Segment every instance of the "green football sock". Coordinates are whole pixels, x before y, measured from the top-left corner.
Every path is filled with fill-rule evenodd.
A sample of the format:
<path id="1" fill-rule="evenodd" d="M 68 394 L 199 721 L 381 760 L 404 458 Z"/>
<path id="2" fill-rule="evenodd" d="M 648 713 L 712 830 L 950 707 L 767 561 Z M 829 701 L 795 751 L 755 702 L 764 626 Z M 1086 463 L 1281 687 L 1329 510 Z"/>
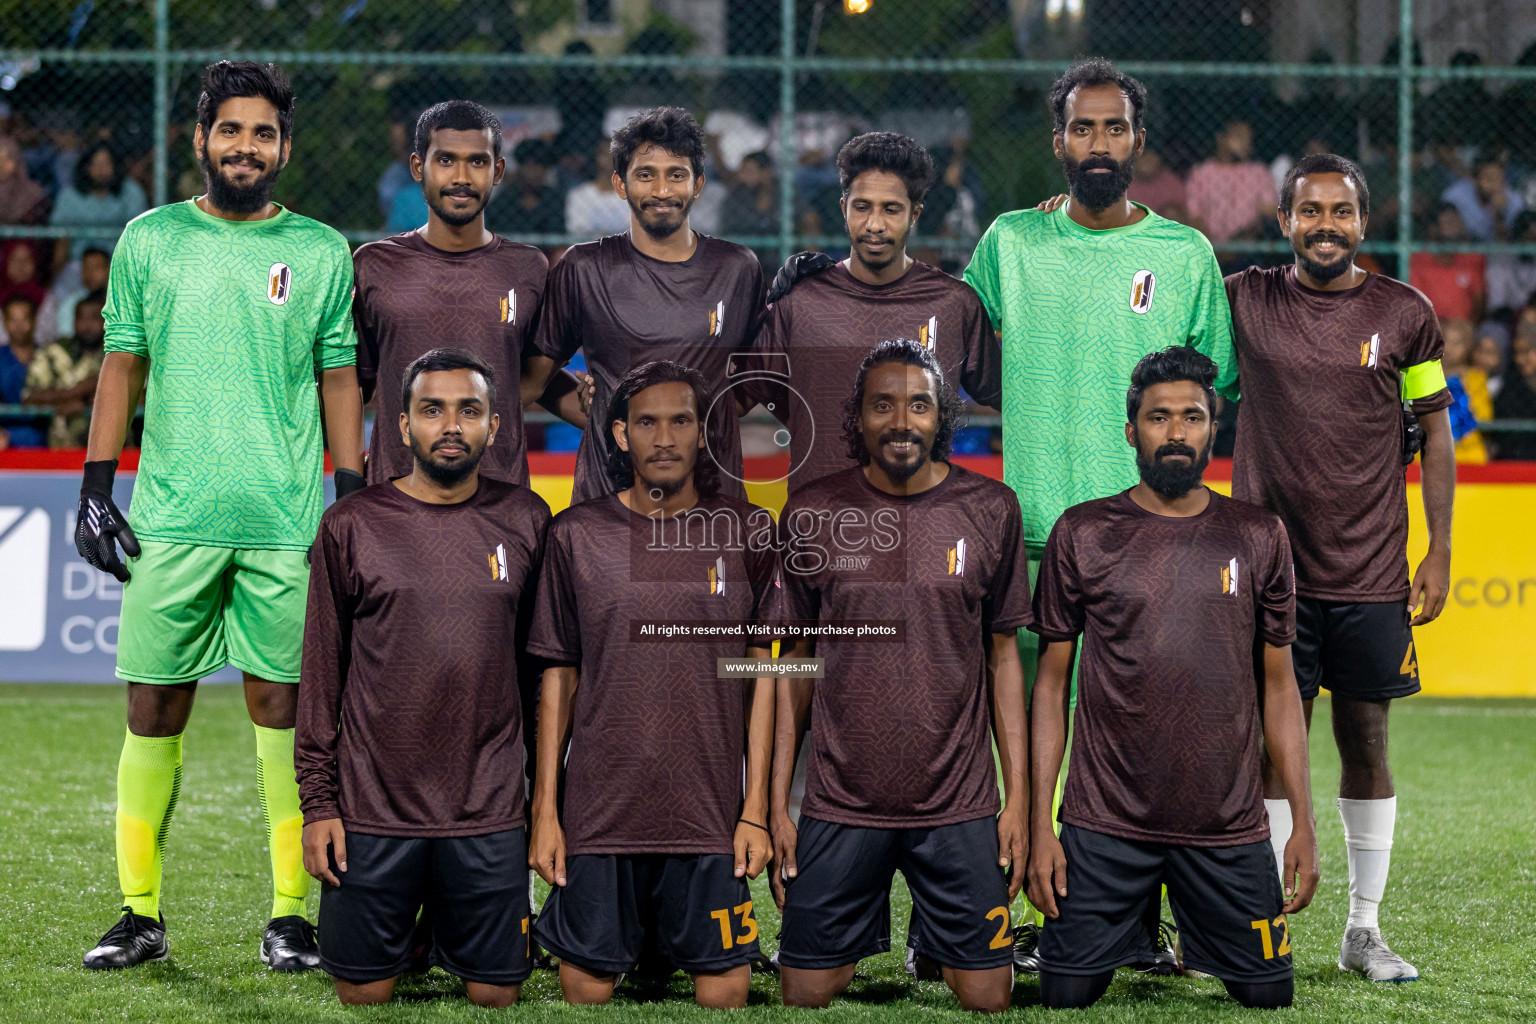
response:
<path id="1" fill-rule="evenodd" d="M 310 889 L 310 878 L 303 866 L 302 839 L 303 822 L 294 764 L 294 729 L 271 729 L 256 725 L 255 729 L 257 744 L 257 780 L 270 854 L 274 883 L 273 918 L 305 914 L 305 898 Z"/>
<path id="2" fill-rule="evenodd" d="M 182 780 L 182 736 L 142 737 L 128 731 L 120 758 L 117 789 L 118 799 L 115 830 L 117 866 L 124 902 L 136 914 L 158 918 L 164 848 Z"/>

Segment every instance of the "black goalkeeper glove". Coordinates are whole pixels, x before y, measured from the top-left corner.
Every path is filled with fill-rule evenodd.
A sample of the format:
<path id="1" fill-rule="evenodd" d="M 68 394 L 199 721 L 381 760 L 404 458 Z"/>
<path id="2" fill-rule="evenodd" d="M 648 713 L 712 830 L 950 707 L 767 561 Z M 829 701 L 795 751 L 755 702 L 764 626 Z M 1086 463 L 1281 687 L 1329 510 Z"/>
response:
<path id="1" fill-rule="evenodd" d="M 774 278 L 765 301 L 770 305 L 789 293 L 800 280 L 820 273 L 835 265 L 835 261 L 827 254 L 816 251 L 804 251 L 790 255 Z"/>
<path id="2" fill-rule="evenodd" d="M 1424 447 L 1426 436 L 1424 431 L 1412 409 L 1412 402 L 1404 402 L 1402 412 L 1403 421 L 1402 450 L 1403 466 L 1410 466 L 1414 461 L 1415 457 Z"/>
<path id="3" fill-rule="evenodd" d="M 127 582 L 131 575 L 117 552 L 117 544 L 121 543 L 123 553 L 130 557 L 139 557 L 141 549 L 134 533 L 112 498 L 113 477 L 118 464 L 116 460 L 85 462 L 83 480 L 78 508 L 75 536 L 77 551 L 93 567 L 111 574 L 120 582 Z"/>
<path id="4" fill-rule="evenodd" d="M 334 471 L 334 479 L 336 499 L 338 501 L 357 491 L 361 490 L 367 485 L 363 475 L 350 469 L 339 468 Z"/>

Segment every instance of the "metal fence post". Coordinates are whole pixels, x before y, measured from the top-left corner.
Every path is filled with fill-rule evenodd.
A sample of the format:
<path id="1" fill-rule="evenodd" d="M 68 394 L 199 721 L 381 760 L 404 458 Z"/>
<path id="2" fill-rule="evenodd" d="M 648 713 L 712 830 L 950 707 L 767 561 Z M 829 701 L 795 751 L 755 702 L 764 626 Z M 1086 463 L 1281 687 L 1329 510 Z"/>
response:
<path id="1" fill-rule="evenodd" d="M 1413 126 L 1413 94 L 1416 83 L 1412 59 L 1414 50 L 1413 21 L 1413 0 L 1400 0 L 1398 75 L 1398 198 L 1397 239 L 1398 277 L 1404 281 L 1409 280 L 1412 245 L 1412 183 L 1411 179 L 1414 149 Z"/>
<path id="2" fill-rule="evenodd" d="M 168 202 L 169 155 L 168 151 L 169 93 L 169 0 L 155 0 L 154 102 L 153 121 L 155 135 L 154 150 L 152 206 L 160 206 Z"/>
<path id="3" fill-rule="evenodd" d="M 780 129 L 778 165 L 779 169 L 779 244 L 781 260 L 786 259 L 792 250 L 795 225 L 794 220 L 794 183 L 795 151 L 793 134 L 795 110 L 795 0 L 781 0 L 780 80 Z"/>

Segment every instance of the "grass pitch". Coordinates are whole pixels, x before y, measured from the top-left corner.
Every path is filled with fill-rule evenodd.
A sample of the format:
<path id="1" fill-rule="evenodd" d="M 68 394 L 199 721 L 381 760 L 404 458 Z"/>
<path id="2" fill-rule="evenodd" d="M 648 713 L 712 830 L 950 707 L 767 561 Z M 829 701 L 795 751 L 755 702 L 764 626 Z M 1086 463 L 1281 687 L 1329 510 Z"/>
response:
<path id="1" fill-rule="evenodd" d="M 164 902 L 173 953 L 171 961 L 117 974 L 86 972 L 79 959 L 115 918 L 119 899 L 113 861 L 112 813 L 125 698 L 120 687 L 4 685 L 0 687 L 0 866 L 0 1021 L 308 1022 L 313 1021 L 484 1021 L 496 1014 L 469 1006 L 458 981 L 438 971 L 402 984 L 391 1007 L 345 1011 L 323 975 L 271 975 L 255 955 L 270 902 L 270 884 L 254 781 L 254 741 L 238 687 L 204 687 L 187 734 L 185 777 L 166 861 Z M 1407 985 L 1370 984 L 1338 971 L 1335 960 L 1348 902 L 1341 823 L 1334 805 L 1338 768 L 1323 701 L 1311 751 L 1324 876 L 1315 904 L 1292 921 L 1298 991 L 1287 1021 L 1536 1021 L 1536 702 L 1411 699 L 1394 708 L 1393 746 L 1400 810 L 1383 929 L 1393 948 L 1419 967 L 1423 980 Z M 772 977 L 755 976 L 751 1006 L 730 1019 L 757 1021 L 969 1020 L 942 984 L 908 982 L 899 950 L 864 961 L 852 991 L 819 1015 L 782 1008 Z M 1250 1019 L 1213 980 L 1141 979 L 1122 970 L 1104 1000 L 1072 1021 L 1220 1021 Z M 555 975 L 537 970 L 504 1020 L 614 1021 L 719 1020 L 694 1006 L 684 976 L 660 993 L 622 988 L 611 1007 L 579 1010 L 561 1005 Z M 1035 981 L 1019 979 L 1010 1019 L 1065 1020 L 1039 1008 Z M 779 923 L 762 880 L 753 886 L 763 938 L 770 944 Z M 898 948 L 908 913 L 900 886 L 893 905 Z"/>

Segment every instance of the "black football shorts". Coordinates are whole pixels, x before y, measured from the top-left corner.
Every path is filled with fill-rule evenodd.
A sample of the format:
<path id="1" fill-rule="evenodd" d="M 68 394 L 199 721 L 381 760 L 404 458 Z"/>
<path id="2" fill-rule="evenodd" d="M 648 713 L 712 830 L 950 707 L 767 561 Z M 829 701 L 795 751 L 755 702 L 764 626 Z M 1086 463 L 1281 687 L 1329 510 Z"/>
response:
<path id="1" fill-rule="evenodd" d="M 319 925 L 320 966 L 329 974 L 350 982 L 378 981 L 400 975 L 411 963 L 411 940 L 419 909 L 426 905 L 433 915 L 431 963 L 467 981 L 493 985 L 518 985 L 530 975 L 528 877 L 525 829 L 521 828 L 483 835 L 447 838 L 386 837 L 347 832 L 347 872 L 335 871 L 342 885 L 322 884 Z"/>
<path id="2" fill-rule="evenodd" d="M 891 948 L 890 889 L 896 870 L 902 873 L 912 897 L 913 910 L 908 945 L 941 964 L 960 970 L 984 970 L 1012 964 L 1013 940 L 1006 879 L 998 863 L 997 825 L 992 816 L 930 828 L 882 829 L 832 823 L 801 816 L 796 851 L 797 876 L 787 882 L 779 950 L 780 966 L 805 969 L 830 969 L 887 951 Z"/>
<path id="3" fill-rule="evenodd" d="M 534 924 L 535 940 L 553 955 L 597 974 L 618 975 L 634 968 L 644 950 L 654 950 L 662 959 L 690 974 L 721 972 L 759 958 L 758 928 L 747 880 L 734 875 L 734 856 L 721 854 L 681 855 L 584 855 L 566 858 L 567 886 L 553 888 Z"/>
<path id="4" fill-rule="evenodd" d="M 1303 701 L 1317 698 L 1320 687 L 1353 700 L 1383 701 L 1411 695 L 1421 690 L 1417 660 L 1406 601 L 1363 603 L 1340 603 L 1297 597 L 1297 637 L 1292 649 L 1295 672 Z"/>
<path id="5" fill-rule="evenodd" d="M 1064 824 L 1060 836 L 1067 864 L 1066 897 L 1057 896 L 1058 918 L 1046 920 L 1039 944 L 1042 971 L 1068 975 L 1096 975 L 1122 966 L 1152 961 L 1155 951 L 1143 918 L 1147 903 L 1166 884 L 1170 906 L 1178 925 L 1185 966 L 1230 982 L 1262 983 L 1283 980 L 1292 976 L 1290 937 L 1274 853 L 1268 840 L 1228 847 L 1195 847 L 1127 840 Z"/>

